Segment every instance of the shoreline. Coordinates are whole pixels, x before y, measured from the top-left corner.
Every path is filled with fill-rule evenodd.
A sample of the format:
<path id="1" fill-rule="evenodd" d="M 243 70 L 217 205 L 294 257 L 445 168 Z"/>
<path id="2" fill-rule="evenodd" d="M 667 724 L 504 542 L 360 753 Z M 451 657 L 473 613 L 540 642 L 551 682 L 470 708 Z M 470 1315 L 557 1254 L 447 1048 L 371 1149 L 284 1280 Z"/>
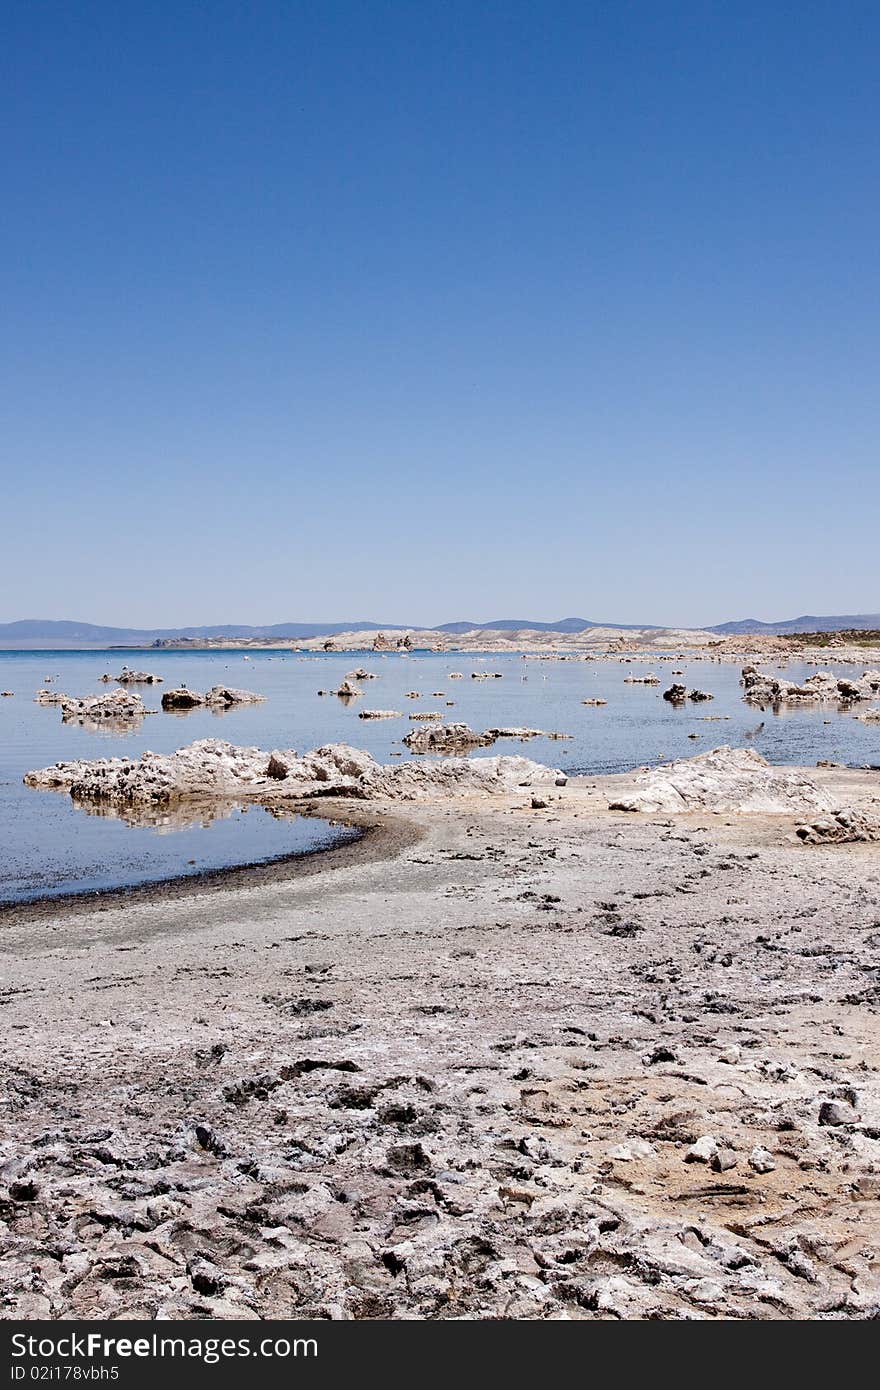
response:
<path id="1" fill-rule="evenodd" d="M 332 845 L 299 851 L 269 860 L 247 862 L 139 883 L 35 898 L 20 902 L 12 901 L 0 902 L 0 930 L 45 920 L 56 916 L 77 917 L 143 903 L 176 902 L 190 897 L 199 898 L 229 890 L 257 888 L 278 882 L 291 882 L 322 872 L 385 859 L 422 837 L 417 828 L 377 812 L 358 815 L 350 805 L 332 813 L 332 819 L 358 832 L 354 838 Z M 297 808 L 302 815 L 329 819 L 326 805 Z"/>
<path id="2" fill-rule="evenodd" d="M 176 874 L 132 884 L 44 895 L 21 901 L 0 899 L 0 928 L 62 916 L 80 916 L 138 903 L 169 902 L 237 889 L 257 888 L 271 883 L 292 881 L 328 870 L 387 859 L 421 839 L 425 831 L 418 818 L 402 818 L 399 802 L 362 803 L 350 798 L 330 797 L 296 802 L 297 814 L 334 823 L 356 833 L 339 843 L 301 850 L 264 860 L 246 860 L 187 874 Z M 667 763 L 662 758 L 658 763 L 642 764 L 612 772 L 593 772 L 575 767 L 565 774 L 572 782 L 620 785 L 650 767 L 663 768 Z M 880 763 L 836 763 L 829 766 L 840 778 L 847 773 L 872 774 L 880 773 Z M 810 777 L 821 779 L 828 774 L 821 763 L 801 770 L 796 764 L 779 764 L 780 769 L 806 772 Z M 238 797 L 270 809 L 279 799 L 238 791 Z"/>
<path id="3" fill-rule="evenodd" d="M 353 657 L 376 658 L 444 657 L 481 658 L 511 656 L 531 660 L 622 662 L 691 660 L 735 664 L 739 662 L 865 665 L 880 663 L 880 645 L 844 644 L 800 645 L 790 637 L 774 638 L 758 636 L 752 641 L 729 638 L 721 639 L 723 647 L 711 643 L 638 645 L 624 642 L 619 646 L 533 641 L 497 642 L 471 646 L 415 646 L 405 649 L 376 649 L 369 645 L 341 645 L 326 650 L 321 646 L 293 645 L 289 642 L 261 643 L 243 641 L 238 645 L 199 643 L 160 646 L 102 646 L 9 648 L 0 646 L 0 657 L 39 657 L 136 653 L 151 657 L 215 655 L 237 656 L 266 653 L 297 658 Z"/>
<path id="4" fill-rule="evenodd" d="M 374 827 L 358 843 L 308 857 L 290 871 L 201 890 L 51 910 L 52 923 L 20 917 L 1 934 L 0 1138 L 6 1163 L 0 1196 L 7 1232 L 0 1269 L 0 1318 L 62 1318 L 872 1318 L 880 1307 L 880 1060 L 876 950 L 880 935 L 877 844 L 801 844 L 794 814 L 612 812 L 607 802 L 636 785 L 630 775 L 576 779 L 533 802 L 521 789 L 346 808 Z M 802 770 L 838 802 L 876 807 L 876 776 L 853 769 Z"/>

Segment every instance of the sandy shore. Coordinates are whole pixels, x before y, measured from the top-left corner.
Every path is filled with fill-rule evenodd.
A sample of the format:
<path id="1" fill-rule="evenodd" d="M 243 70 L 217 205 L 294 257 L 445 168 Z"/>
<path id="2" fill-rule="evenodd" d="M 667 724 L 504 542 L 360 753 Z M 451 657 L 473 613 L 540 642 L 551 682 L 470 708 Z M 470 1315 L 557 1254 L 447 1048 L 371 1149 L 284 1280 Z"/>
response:
<path id="1" fill-rule="evenodd" d="M 631 782 L 624 778 L 572 780 L 537 811 L 524 793 L 368 808 L 378 827 L 358 843 L 267 875 L 60 907 L 7 911 L 2 918 L 3 1089 L 0 1110 L 0 1315 L 7 1317 L 868 1317 L 880 1312 L 880 850 L 877 845 L 801 846 L 786 818 L 698 814 L 652 817 L 607 811 L 608 795 Z M 810 775 L 856 806 L 879 791 L 876 773 L 811 769 Z"/>

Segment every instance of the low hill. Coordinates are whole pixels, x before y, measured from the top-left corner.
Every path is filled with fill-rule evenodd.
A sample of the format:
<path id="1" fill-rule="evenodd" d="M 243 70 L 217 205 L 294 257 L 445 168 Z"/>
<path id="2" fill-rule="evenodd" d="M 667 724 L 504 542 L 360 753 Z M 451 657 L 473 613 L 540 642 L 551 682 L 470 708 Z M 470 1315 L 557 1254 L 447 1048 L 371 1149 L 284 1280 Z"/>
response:
<path id="1" fill-rule="evenodd" d="M 0 648 L 95 647 L 130 645 L 148 646 L 159 640 L 231 640 L 250 639 L 258 641 L 299 640 L 325 634 L 375 629 L 381 625 L 369 620 L 332 623 L 285 623 L 263 626 L 225 624 L 172 628 L 155 628 L 145 629 L 105 626 L 68 620 L 28 619 L 0 625 Z M 400 630 L 399 625 L 387 624 L 386 631 Z"/>
<path id="2" fill-rule="evenodd" d="M 469 621 L 459 621 L 438 626 L 434 631 L 456 634 L 474 631 L 519 631 L 542 632 L 579 633 L 600 628 L 624 631 L 644 631 L 650 629 L 653 625 L 622 624 L 610 622 L 601 622 L 574 617 L 548 622 L 525 619 L 499 619 L 481 622 Z"/>
<path id="3" fill-rule="evenodd" d="M 803 633 L 825 633 L 837 631 L 874 630 L 880 628 L 880 614 L 825 616 L 807 615 L 777 622 L 765 622 L 755 619 L 736 620 L 717 625 L 709 630 L 722 635 L 753 634 L 784 635 Z"/>

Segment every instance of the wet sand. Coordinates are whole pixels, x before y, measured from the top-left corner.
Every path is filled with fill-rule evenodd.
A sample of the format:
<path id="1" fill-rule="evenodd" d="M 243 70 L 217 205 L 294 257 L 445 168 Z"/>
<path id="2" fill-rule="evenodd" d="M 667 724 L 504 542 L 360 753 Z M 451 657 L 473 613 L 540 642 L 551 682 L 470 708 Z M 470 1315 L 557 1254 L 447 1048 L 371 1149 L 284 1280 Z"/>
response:
<path id="1" fill-rule="evenodd" d="M 302 860 L 84 902 L 10 908 L 0 919 L 3 1102 L 0 1106 L 0 1314 L 4 1317 L 873 1317 L 880 1311 L 880 974 L 880 852 L 877 845 L 801 846 L 785 817 L 696 814 L 652 817 L 607 811 L 607 800 L 632 778 L 576 778 L 533 810 L 529 793 L 363 808 L 371 829 L 359 842 Z M 855 805 L 879 793 L 876 773 L 811 769 L 809 774 Z M 352 808 L 321 803 L 321 813 L 352 821 Z"/>

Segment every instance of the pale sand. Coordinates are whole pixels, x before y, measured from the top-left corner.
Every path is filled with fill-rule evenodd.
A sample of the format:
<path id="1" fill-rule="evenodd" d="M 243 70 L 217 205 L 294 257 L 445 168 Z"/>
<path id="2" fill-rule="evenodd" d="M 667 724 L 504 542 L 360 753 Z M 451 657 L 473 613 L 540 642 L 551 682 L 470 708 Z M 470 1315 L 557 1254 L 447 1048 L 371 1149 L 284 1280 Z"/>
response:
<path id="1" fill-rule="evenodd" d="M 629 779 L 575 779 L 533 811 L 529 794 L 366 809 L 384 828 L 328 856 L 203 886 L 187 884 L 83 904 L 2 913 L 3 1101 L 0 1111 L 1 1316 L 852 1317 L 878 1315 L 880 1237 L 880 849 L 874 845 L 803 848 L 784 818 L 697 815 L 650 818 L 605 810 Z M 809 771 L 855 805 L 878 793 L 877 774 Z M 683 1161 L 691 1142 L 710 1133 L 728 1154 L 723 1171 Z M 758 1174 L 747 1161 L 756 1145 L 771 1153 L 774 1171 Z M 841 1125 L 819 1125 L 820 1106 L 831 1099 Z M 350 806 L 320 808 L 350 819 Z"/>

